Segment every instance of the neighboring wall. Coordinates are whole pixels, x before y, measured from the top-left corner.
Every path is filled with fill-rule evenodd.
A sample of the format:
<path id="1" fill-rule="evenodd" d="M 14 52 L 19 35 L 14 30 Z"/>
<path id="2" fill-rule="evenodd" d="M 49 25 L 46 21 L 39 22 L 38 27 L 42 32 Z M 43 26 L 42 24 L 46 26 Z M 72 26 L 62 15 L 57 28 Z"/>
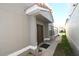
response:
<path id="1" fill-rule="evenodd" d="M 20 13 L 19 14 L 20 9 L 17 8 L 16 10 L 16 4 L 15 6 L 9 6 L 9 7 L 5 5 L 5 9 L 3 5 L 2 7 L 0 4 L 0 55 L 7 55 L 14 52 L 19 50 L 29 45 L 29 29 L 28 18 L 26 14 L 24 12 Z M 12 10 L 11 8 L 13 7 L 15 9 Z M 12 11 L 15 10 L 14 12 Z"/>
<path id="2" fill-rule="evenodd" d="M 77 54 L 75 55 L 79 55 L 79 3 L 76 8 L 68 21 L 67 20 L 66 27 L 66 33 L 70 43 L 71 43 L 72 48 L 73 48 L 75 53 Z"/>

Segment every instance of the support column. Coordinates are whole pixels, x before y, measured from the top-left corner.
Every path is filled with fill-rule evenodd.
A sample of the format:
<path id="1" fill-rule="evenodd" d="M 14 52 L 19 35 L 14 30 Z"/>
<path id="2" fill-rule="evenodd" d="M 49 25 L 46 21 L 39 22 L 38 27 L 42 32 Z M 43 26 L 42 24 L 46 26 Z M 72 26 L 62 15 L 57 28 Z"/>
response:
<path id="1" fill-rule="evenodd" d="M 36 20 L 35 16 L 29 16 L 28 21 L 29 19 L 29 30 L 30 34 L 29 32 L 30 41 L 30 45 L 35 46 L 37 45 L 37 31 L 36 24 Z"/>
<path id="2" fill-rule="evenodd" d="M 29 16 L 28 21 L 29 19 L 29 33 L 30 45 L 33 46 L 31 50 L 31 51 L 34 55 L 38 55 L 38 54 L 37 41 L 37 30 L 36 21 L 36 17 L 34 16 Z M 35 47 L 35 48 L 34 49 L 34 47 Z"/>

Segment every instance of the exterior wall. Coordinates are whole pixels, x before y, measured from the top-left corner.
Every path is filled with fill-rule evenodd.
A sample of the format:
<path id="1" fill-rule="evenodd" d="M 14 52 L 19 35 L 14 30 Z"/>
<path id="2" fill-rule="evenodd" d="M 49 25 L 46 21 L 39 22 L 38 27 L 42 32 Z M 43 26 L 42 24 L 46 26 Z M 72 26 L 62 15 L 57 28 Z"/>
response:
<path id="1" fill-rule="evenodd" d="M 10 9 L 6 10 L 7 8 L 6 6 L 5 9 L 0 6 L 0 55 L 7 55 L 14 52 L 19 50 L 29 45 L 30 41 L 29 43 L 29 29 L 28 18 L 26 14 L 22 13 L 20 14 L 19 12 L 19 14 L 15 12 L 16 13 L 12 12 L 11 11 Z"/>
<path id="2" fill-rule="evenodd" d="M 49 27 L 47 22 L 46 24 L 45 22 L 45 38 L 49 38 L 49 28 L 47 27 Z"/>
<path id="3" fill-rule="evenodd" d="M 0 4 L 0 23 L 1 21 L 0 26 L 0 55 L 8 55 L 12 53 L 16 52 L 20 50 L 20 52 L 22 52 L 21 49 L 25 51 L 23 54 L 21 55 L 25 55 L 25 52 L 26 52 L 25 49 L 26 47 L 28 50 L 27 46 L 31 45 L 30 48 L 36 49 L 37 43 L 37 31 L 36 24 L 42 24 L 44 27 L 44 37 L 47 38 L 48 36 L 48 22 L 44 22 L 40 20 L 36 20 L 36 16 L 32 15 L 33 16 L 29 15 L 29 16 L 25 14 L 25 8 L 27 8 L 27 6 L 18 4 L 11 4 L 13 5 L 7 4 L 2 4 L 4 5 Z M 34 48 L 31 46 L 36 46 Z"/>
<path id="4" fill-rule="evenodd" d="M 71 43 L 72 48 L 73 48 L 75 53 L 77 54 L 75 55 L 79 55 L 79 4 L 78 4 L 70 18 L 67 22 L 66 25 L 66 33 L 70 43 Z"/>

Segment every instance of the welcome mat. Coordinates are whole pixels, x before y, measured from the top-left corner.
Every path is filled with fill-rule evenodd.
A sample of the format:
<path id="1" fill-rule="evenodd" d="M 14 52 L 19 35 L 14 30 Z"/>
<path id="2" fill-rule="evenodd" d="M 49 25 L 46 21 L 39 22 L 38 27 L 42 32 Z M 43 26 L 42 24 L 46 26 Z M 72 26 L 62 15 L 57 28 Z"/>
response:
<path id="1" fill-rule="evenodd" d="M 40 46 L 41 47 L 47 49 L 50 45 L 49 44 L 45 44 L 45 43 Z"/>

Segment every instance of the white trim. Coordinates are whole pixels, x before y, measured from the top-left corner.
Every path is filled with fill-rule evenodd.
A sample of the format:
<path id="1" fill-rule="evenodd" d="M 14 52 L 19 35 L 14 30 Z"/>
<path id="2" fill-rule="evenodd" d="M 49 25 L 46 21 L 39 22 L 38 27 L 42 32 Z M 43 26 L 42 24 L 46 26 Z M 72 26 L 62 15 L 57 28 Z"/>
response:
<path id="1" fill-rule="evenodd" d="M 37 49 L 37 46 L 28 46 L 20 50 L 10 54 L 7 56 L 17 56 L 22 53 L 30 49 L 34 50 Z"/>
<path id="2" fill-rule="evenodd" d="M 29 9 L 26 9 L 25 13 L 28 15 L 33 15 L 34 16 L 40 14 L 44 17 L 50 22 L 52 22 L 53 18 L 52 19 L 52 14 L 48 11 L 50 10 L 37 6 L 39 5 L 32 5 L 34 6 L 27 8 Z"/>

